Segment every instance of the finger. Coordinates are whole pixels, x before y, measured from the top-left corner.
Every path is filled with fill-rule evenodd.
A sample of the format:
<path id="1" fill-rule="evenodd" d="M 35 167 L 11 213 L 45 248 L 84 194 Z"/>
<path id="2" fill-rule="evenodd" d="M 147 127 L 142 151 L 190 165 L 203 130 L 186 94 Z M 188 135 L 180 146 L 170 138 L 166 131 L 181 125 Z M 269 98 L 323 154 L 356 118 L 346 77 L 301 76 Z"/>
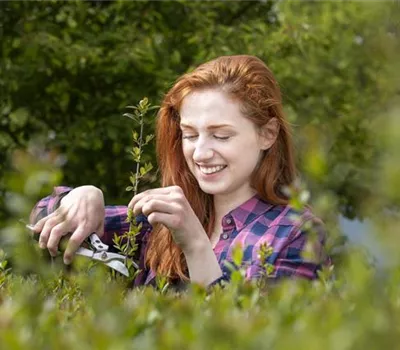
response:
<path id="1" fill-rule="evenodd" d="M 41 232 L 43 227 L 46 222 L 50 217 L 54 216 L 54 213 L 51 214 L 41 219 L 33 225 L 32 230 L 35 232 Z"/>
<path id="2" fill-rule="evenodd" d="M 48 219 L 41 230 L 39 240 L 39 244 L 40 248 L 45 249 L 47 246 L 48 240 L 50 236 L 51 230 L 62 221 L 62 216 L 60 215 L 54 215 Z"/>
<path id="3" fill-rule="evenodd" d="M 157 223 L 163 224 L 164 225 L 171 229 L 174 229 L 177 225 L 177 221 L 175 216 L 171 214 L 159 212 L 151 212 L 147 218 L 149 222 L 151 225 L 155 225 Z"/>
<path id="4" fill-rule="evenodd" d="M 40 237 L 40 233 L 39 232 L 31 231 L 30 230 L 30 234 L 32 238 L 38 242 L 39 242 Z"/>
<path id="5" fill-rule="evenodd" d="M 43 227 L 47 221 L 48 220 L 56 215 L 54 211 L 53 213 L 50 214 L 41 219 L 33 225 L 32 226 L 32 230 L 35 232 L 40 233 L 42 231 Z"/>
<path id="6" fill-rule="evenodd" d="M 83 226 L 79 226 L 73 233 L 70 238 L 67 245 L 66 249 L 64 253 L 64 263 L 68 265 L 72 262 L 73 257 L 75 253 L 89 234 L 87 228 Z"/>
<path id="7" fill-rule="evenodd" d="M 59 243 L 62 237 L 68 233 L 68 226 L 67 222 L 63 221 L 52 228 L 49 238 L 47 242 L 47 247 L 49 251 L 52 256 L 57 256 Z"/>
<path id="8" fill-rule="evenodd" d="M 35 232 L 33 228 L 34 226 L 35 225 L 26 224 L 26 227 L 28 230 L 29 235 L 36 240 L 39 241 L 39 232 Z"/>
<path id="9" fill-rule="evenodd" d="M 34 239 L 35 241 L 39 242 L 40 237 L 40 233 L 36 232 L 34 232 L 34 231 L 30 229 L 29 232 L 30 237 Z"/>
<path id="10" fill-rule="evenodd" d="M 148 214 L 143 211 L 143 209 L 146 205 L 150 210 L 149 206 L 153 205 L 152 202 L 155 202 L 154 206 L 155 205 L 159 204 L 162 205 L 160 202 L 168 203 L 172 203 L 171 200 L 170 194 L 153 194 L 142 198 L 132 207 L 133 213 L 134 215 L 138 215 L 142 213 L 146 215 Z M 168 209 L 167 212 L 171 212 Z"/>
<path id="11" fill-rule="evenodd" d="M 142 213 L 147 216 L 148 216 L 153 212 L 159 212 L 168 214 L 172 214 L 176 213 L 177 209 L 178 209 L 175 203 L 157 199 L 152 199 L 144 204 L 141 209 Z"/>
<path id="12" fill-rule="evenodd" d="M 135 204 L 143 198 L 148 196 L 151 195 L 158 195 L 162 194 L 166 195 L 170 194 L 171 190 L 170 187 L 166 187 L 162 188 L 159 188 L 147 190 L 138 194 L 132 198 L 128 205 L 128 208 L 133 208 Z"/>
<path id="13" fill-rule="evenodd" d="M 57 209 L 57 210 L 41 219 L 33 225 L 33 230 L 36 232 L 41 232 L 46 222 L 50 219 L 56 216 L 63 216 L 63 210 L 60 208 Z"/>

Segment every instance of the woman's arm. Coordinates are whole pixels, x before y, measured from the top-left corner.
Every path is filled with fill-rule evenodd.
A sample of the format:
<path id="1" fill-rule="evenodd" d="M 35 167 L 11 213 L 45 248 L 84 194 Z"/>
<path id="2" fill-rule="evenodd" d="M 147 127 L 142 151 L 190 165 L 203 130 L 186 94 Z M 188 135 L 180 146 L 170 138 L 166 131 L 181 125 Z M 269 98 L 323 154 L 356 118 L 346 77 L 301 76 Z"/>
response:
<path id="1" fill-rule="evenodd" d="M 322 221 L 316 218 L 307 219 L 312 225 L 307 230 L 304 225 L 287 225 L 275 226 L 273 231 L 276 238 L 271 247 L 272 254 L 269 255 L 266 260 L 260 260 L 264 257 L 260 253 L 260 243 L 265 242 L 264 237 L 258 243 L 251 247 L 247 247 L 246 250 L 251 252 L 253 258 L 245 261 L 241 268 L 245 270 L 245 278 L 248 280 L 254 279 L 267 278 L 271 282 L 275 282 L 283 278 L 299 278 L 312 280 L 318 278 L 318 271 L 324 266 L 329 266 L 331 261 L 325 250 L 326 231 Z M 214 281 L 210 286 L 221 283 L 222 281 L 226 282 L 230 280 L 231 271 L 229 267 L 222 265 L 222 276 Z M 272 272 L 268 269 L 273 266 Z"/>
<path id="2" fill-rule="evenodd" d="M 208 237 L 202 225 L 197 217 L 180 187 L 176 186 L 168 186 L 170 187 L 157 188 L 145 191 L 133 197 L 128 206 L 132 209 L 134 214 L 143 214 L 147 216 L 148 220 L 151 224 L 155 224 L 159 223 L 169 228 L 171 235 L 175 242 L 182 250 L 185 256 L 189 272 L 190 280 L 196 283 L 207 285 L 216 279 L 220 277 L 222 273 Z"/>
<path id="3" fill-rule="evenodd" d="M 199 235 L 199 237 L 204 237 L 204 239 L 200 239 L 196 241 L 192 241 L 192 243 L 183 249 L 187 264 L 191 282 L 199 283 L 206 286 L 211 284 L 222 277 L 222 272 L 210 241 L 206 235 Z"/>
<path id="4" fill-rule="evenodd" d="M 39 241 L 43 248 L 48 248 L 51 253 L 55 254 L 57 250 L 59 239 L 68 232 L 77 232 L 82 234 L 68 252 L 68 246 L 64 258 L 70 259 L 75 251 L 86 237 L 92 232 L 96 232 L 103 241 L 113 249 L 113 242 L 114 234 L 121 235 L 129 230 L 129 223 L 126 222 L 127 214 L 127 206 L 104 206 L 103 194 L 99 189 L 93 186 L 82 186 L 75 189 L 69 187 L 61 186 L 55 188 L 52 194 L 40 200 L 33 209 L 30 216 L 30 220 L 31 224 L 35 224 L 35 230 L 40 236 Z M 137 224 L 142 223 L 142 230 L 136 238 L 137 243 L 140 244 L 141 240 L 145 233 L 151 230 L 151 226 L 147 221 L 143 215 L 136 217 Z"/>
<path id="5" fill-rule="evenodd" d="M 312 280 L 318 277 L 318 271 L 323 267 L 331 264 L 330 258 L 325 251 L 326 232 L 323 223 L 318 218 L 309 219 L 310 227 L 306 229 L 304 223 L 300 226 L 294 225 L 289 231 L 286 226 L 279 226 L 275 235 L 281 239 L 279 246 L 273 250 L 272 254 L 268 257 L 266 262 L 256 261 L 246 270 L 246 277 L 249 279 L 258 277 L 264 273 L 262 265 L 267 263 L 273 266 L 273 270 L 267 277 L 271 279 L 279 279 L 285 277 L 298 277 Z"/>

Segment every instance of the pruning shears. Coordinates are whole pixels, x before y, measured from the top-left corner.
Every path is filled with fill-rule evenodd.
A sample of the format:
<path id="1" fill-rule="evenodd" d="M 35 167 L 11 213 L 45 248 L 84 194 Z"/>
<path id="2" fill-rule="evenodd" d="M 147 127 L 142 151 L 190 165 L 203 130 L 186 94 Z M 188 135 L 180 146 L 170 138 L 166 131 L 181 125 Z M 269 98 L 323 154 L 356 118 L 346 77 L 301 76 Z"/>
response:
<path id="1" fill-rule="evenodd" d="M 129 273 L 128 269 L 125 265 L 124 262 L 126 258 L 125 256 L 117 253 L 109 252 L 109 246 L 103 243 L 100 239 L 96 233 L 93 233 L 85 239 L 84 243 L 88 248 L 83 247 L 79 247 L 75 254 L 87 257 L 94 260 L 101 262 L 120 273 L 128 277 L 129 277 Z M 26 226 L 29 230 L 33 231 L 33 225 L 26 224 Z M 32 236 L 37 240 L 38 240 L 39 235 L 37 234 Z"/>

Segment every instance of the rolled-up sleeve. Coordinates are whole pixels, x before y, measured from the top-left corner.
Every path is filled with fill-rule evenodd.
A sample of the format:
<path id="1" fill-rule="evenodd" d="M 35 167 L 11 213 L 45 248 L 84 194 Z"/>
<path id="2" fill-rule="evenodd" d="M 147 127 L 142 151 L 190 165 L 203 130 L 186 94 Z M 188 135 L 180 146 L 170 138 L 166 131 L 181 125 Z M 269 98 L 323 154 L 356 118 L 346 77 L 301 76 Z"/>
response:
<path id="1" fill-rule="evenodd" d="M 57 209 L 60 203 L 61 199 L 69 193 L 72 189 L 71 187 L 63 186 L 58 186 L 53 188 L 54 189 L 52 194 L 40 200 L 36 204 L 32 210 L 30 214 L 30 219 L 29 217 L 30 224 L 34 224 L 43 218 L 49 215 Z"/>
<path id="2" fill-rule="evenodd" d="M 101 239 L 105 244 L 109 245 L 111 250 L 114 250 L 114 243 L 113 241 L 114 235 L 121 235 L 129 231 L 129 222 L 127 222 L 127 206 L 105 206 L 104 233 Z M 69 193 L 74 188 L 65 186 L 56 186 L 54 189 L 52 194 L 40 200 L 33 208 L 30 215 L 30 223 L 34 224 L 43 218 L 49 215 L 57 209 L 60 204 L 61 199 Z M 136 237 L 136 243 L 141 244 L 144 235 L 149 232 L 152 228 L 146 217 L 143 215 L 138 215 L 136 218 L 136 224 L 141 225 L 141 229 L 139 233 Z"/>

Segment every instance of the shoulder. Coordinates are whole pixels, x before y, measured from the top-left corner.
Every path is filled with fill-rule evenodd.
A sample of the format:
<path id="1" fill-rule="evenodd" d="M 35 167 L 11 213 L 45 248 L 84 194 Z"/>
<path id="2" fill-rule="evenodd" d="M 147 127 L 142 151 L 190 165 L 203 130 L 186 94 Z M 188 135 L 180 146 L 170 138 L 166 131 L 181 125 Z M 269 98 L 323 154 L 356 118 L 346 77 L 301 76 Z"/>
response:
<path id="1" fill-rule="evenodd" d="M 257 227 L 265 227 L 269 233 L 273 233 L 274 237 L 291 241 L 307 233 L 316 234 L 322 242 L 326 237 L 325 226 L 322 220 L 315 215 L 310 207 L 305 207 L 300 210 L 288 205 L 274 205 L 256 220 L 258 223 Z"/>
<path id="2" fill-rule="evenodd" d="M 300 228 L 301 227 L 308 222 L 323 223 L 312 211 L 311 207 L 305 207 L 301 209 L 296 209 L 289 205 L 274 205 L 271 209 L 264 213 L 263 218 L 269 221 L 269 226 L 292 226 Z"/>
<path id="3" fill-rule="evenodd" d="M 244 227 L 247 231 L 251 231 L 260 237 L 265 233 L 274 234 L 275 233 L 279 236 L 283 236 L 287 237 L 292 235 L 296 231 L 302 230 L 308 226 L 322 227 L 323 223 L 312 211 L 310 207 L 305 207 L 298 209 L 290 205 L 280 205 L 274 204 L 256 195 L 231 213 L 235 221 L 238 230 L 241 231 Z"/>

